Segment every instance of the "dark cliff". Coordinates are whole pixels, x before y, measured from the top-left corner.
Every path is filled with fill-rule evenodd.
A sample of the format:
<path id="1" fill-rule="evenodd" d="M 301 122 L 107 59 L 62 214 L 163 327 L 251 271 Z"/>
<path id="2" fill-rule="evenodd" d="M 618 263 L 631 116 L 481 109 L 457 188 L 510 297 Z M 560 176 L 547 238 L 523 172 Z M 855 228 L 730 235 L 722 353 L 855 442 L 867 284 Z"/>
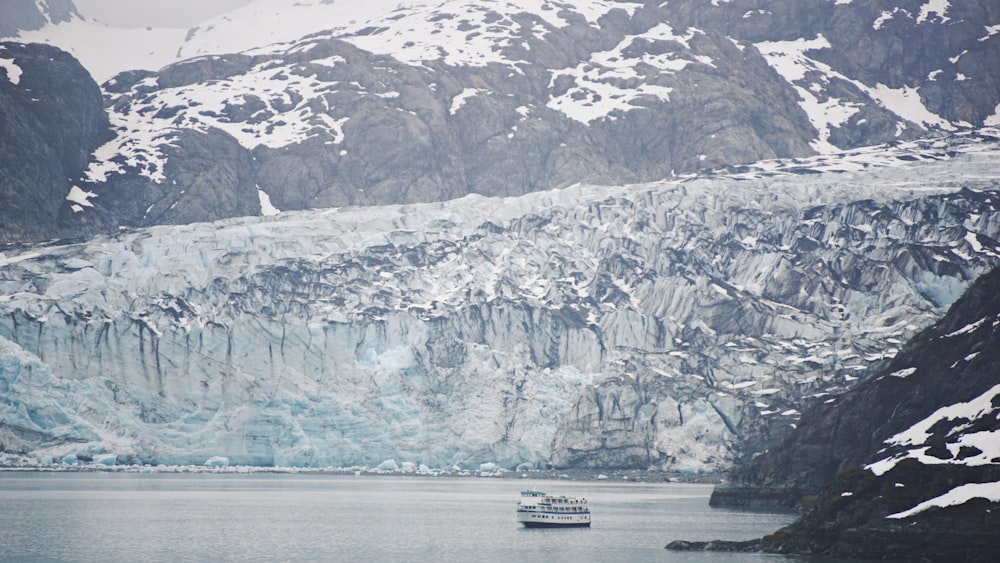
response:
<path id="1" fill-rule="evenodd" d="M 47 45 L 0 42 L 0 57 L 10 62 L 0 70 L 0 242 L 41 239 L 78 233 L 76 227 L 65 229 L 58 219 L 68 208 L 67 196 L 85 169 L 94 150 L 113 137 L 99 87 L 76 59 L 63 51 Z"/>

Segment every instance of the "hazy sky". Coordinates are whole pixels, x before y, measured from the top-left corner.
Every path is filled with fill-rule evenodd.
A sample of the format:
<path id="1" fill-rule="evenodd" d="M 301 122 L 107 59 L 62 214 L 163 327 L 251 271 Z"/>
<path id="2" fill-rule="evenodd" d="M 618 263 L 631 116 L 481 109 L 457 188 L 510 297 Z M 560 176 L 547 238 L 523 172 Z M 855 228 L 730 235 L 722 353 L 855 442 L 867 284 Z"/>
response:
<path id="1" fill-rule="evenodd" d="M 126 27 L 191 27 L 216 14 L 248 4 L 250 0 L 73 0 L 82 16 L 99 20 L 110 25 Z"/>

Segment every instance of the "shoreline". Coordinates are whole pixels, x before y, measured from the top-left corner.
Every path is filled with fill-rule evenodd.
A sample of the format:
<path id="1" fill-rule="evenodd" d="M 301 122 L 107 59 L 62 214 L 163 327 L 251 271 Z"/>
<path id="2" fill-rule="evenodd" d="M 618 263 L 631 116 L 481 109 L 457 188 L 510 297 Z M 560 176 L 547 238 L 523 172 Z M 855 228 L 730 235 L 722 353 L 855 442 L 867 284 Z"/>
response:
<path id="1" fill-rule="evenodd" d="M 99 473 L 122 474 L 208 474 L 231 475 L 304 475 L 355 476 L 446 477 L 503 479 L 525 479 L 654 483 L 673 483 L 718 484 L 726 479 L 723 473 L 687 473 L 652 470 L 624 469 L 611 470 L 573 469 L 558 470 L 554 469 L 520 471 L 501 469 L 486 470 L 470 469 L 407 469 L 385 470 L 367 466 L 341 467 L 244 466 L 168 465 L 107 465 L 96 463 L 83 464 L 17 465 L 0 465 L 0 473 Z"/>

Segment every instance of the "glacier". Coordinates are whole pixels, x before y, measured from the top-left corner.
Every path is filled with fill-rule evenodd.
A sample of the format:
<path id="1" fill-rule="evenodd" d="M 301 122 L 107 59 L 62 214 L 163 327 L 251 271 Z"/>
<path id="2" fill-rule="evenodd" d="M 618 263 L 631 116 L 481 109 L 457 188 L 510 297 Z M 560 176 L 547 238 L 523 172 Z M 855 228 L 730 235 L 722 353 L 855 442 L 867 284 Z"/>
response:
<path id="1" fill-rule="evenodd" d="M 322 467 L 375 466 L 387 460 L 430 467 L 536 467 L 647 468 L 688 472 L 717 471 L 785 436 L 805 407 L 849 386 L 943 312 L 977 276 L 1000 263 L 999 133 L 984 131 L 794 160 L 770 161 L 659 182 L 624 186 L 577 186 L 507 198 L 472 196 L 441 203 L 300 211 L 198 224 L 131 229 L 89 239 L 4 247 L 0 253 L 0 449 L 42 459 L 115 460 L 122 463 L 193 464 L 224 458 L 234 465 Z"/>

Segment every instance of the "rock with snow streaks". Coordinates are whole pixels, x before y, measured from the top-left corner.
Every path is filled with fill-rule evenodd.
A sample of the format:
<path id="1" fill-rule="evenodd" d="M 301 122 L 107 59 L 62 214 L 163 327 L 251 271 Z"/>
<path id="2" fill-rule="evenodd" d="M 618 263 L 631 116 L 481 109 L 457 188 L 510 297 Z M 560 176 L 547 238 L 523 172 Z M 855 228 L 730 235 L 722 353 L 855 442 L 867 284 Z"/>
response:
<path id="1" fill-rule="evenodd" d="M 582 186 L 501 199 L 472 196 L 446 203 L 299 212 L 202 224 L 139 229 L 69 244 L 8 249 L 0 257 L 0 336 L 4 343 L 4 447 L 38 456 L 88 455 L 113 451 L 121 462 L 202 463 L 211 456 L 225 456 L 235 465 L 376 465 L 388 458 L 435 467 L 545 465 L 712 471 L 729 467 L 742 445 L 750 453 L 785 436 L 806 406 L 850 385 L 874 361 L 891 357 L 906 338 L 933 320 L 975 277 L 1000 261 L 995 137 L 968 136 L 853 152 L 834 158 L 762 163 L 739 172 L 614 188 Z"/>
<path id="2" fill-rule="evenodd" d="M 107 81 L 109 111 L 119 136 L 100 150 L 87 175 L 85 189 L 112 203 L 145 182 L 147 190 L 172 194 L 157 206 L 183 205 L 199 177 L 182 177 L 185 140 L 178 132 L 219 130 L 237 141 L 253 157 L 247 173 L 275 207 L 280 210 L 446 200 L 472 193 L 507 196 L 583 182 L 620 183 L 655 179 L 707 167 L 810 153 L 811 126 L 785 83 L 756 51 L 743 51 L 724 36 L 693 30 L 676 30 L 639 4 L 586 2 L 575 8 L 512 2 L 485 8 L 473 2 L 451 2 L 435 8 L 416 7 L 356 28 L 319 33 L 299 41 L 232 55 L 208 56 L 176 63 L 155 73 L 125 73 Z M 183 222 L 180 217 L 153 212 L 122 214 L 119 223 L 138 226 Z M 206 144 L 197 154 L 224 164 L 235 158 Z M 220 206 L 215 217 L 240 213 Z"/>

